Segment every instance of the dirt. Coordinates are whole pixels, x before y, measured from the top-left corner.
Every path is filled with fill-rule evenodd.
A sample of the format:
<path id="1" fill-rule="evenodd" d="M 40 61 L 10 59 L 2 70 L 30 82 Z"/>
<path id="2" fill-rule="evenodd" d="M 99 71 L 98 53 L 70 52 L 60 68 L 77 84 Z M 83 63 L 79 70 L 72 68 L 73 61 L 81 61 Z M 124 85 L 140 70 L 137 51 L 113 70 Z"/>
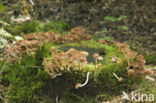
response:
<path id="1" fill-rule="evenodd" d="M 129 41 L 140 49 L 137 49 L 141 52 L 146 53 L 152 55 L 156 55 L 156 27 L 155 25 L 156 21 L 155 16 L 156 18 L 156 1 L 154 0 L 147 0 L 149 1 L 143 0 L 119 0 L 121 1 L 115 0 L 103 0 L 104 2 L 100 1 L 96 2 L 87 0 L 89 1 L 80 0 L 78 3 L 74 0 L 68 0 L 64 1 L 54 2 L 48 3 L 47 7 L 46 4 L 41 7 L 47 11 L 39 14 L 38 19 L 42 19 L 45 17 L 51 18 L 53 20 L 59 20 L 64 21 L 68 23 L 73 27 L 82 26 L 86 28 L 88 32 L 98 38 L 101 38 L 105 36 L 113 36 L 116 40 L 121 42 L 125 41 Z M 111 22 L 104 19 L 107 15 L 108 16 L 119 18 L 121 15 L 126 17 L 126 18 L 120 21 L 115 21 Z M 119 28 L 120 26 L 124 26 L 128 27 L 128 30 L 120 29 Z"/>

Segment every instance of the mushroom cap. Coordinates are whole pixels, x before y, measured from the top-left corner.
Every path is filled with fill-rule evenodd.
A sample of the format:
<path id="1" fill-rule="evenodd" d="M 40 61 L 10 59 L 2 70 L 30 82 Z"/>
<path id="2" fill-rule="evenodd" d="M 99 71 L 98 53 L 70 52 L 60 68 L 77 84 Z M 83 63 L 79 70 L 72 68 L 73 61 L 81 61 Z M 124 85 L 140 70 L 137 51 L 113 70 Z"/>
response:
<path id="1" fill-rule="evenodd" d="M 139 59 L 138 61 L 137 59 L 137 63 L 140 65 L 143 65 L 147 62 L 143 59 Z"/>
<path id="2" fill-rule="evenodd" d="M 128 48 L 121 48 L 121 51 L 127 53 L 132 51 Z"/>
<path id="3" fill-rule="evenodd" d="M 75 89 L 77 89 L 83 84 L 79 83 L 78 83 L 75 85 Z"/>
<path id="4" fill-rule="evenodd" d="M 144 73 L 146 75 L 153 75 L 153 71 L 149 69 L 146 69 Z"/>
<path id="5" fill-rule="evenodd" d="M 84 51 L 80 51 L 81 55 L 85 57 L 87 57 L 89 55 L 88 52 Z"/>
<path id="6" fill-rule="evenodd" d="M 145 71 L 145 66 L 143 65 L 139 65 L 138 67 L 138 71 L 142 73 L 143 72 Z"/>
<path id="7" fill-rule="evenodd" d="M 78 33 L 79 34 L 83 34 L 85 31 L 86 30 L 82 27 L 76 27 L 72 29 L 71 32 Z"/>
<path id="8" fill-rule="evenodd" d="M 73 52 L 78 51 L 74 48 L 70 48 L 69 51 L 71 52 Z"/>
<path id="9" fill-rule="evenodd" d="M 135 71 L 133 70 L 128 70 L 128 75 L 130 76 L 134 76 L 135 75 Z"/>
<path id="10" fill-rule="evenodd" d="M 141 55 L 136 56 L 137 59 L 143 59 L 145 58 Z"/>
<path id="11" fill-rule="evenodd" d="M 131 52 L 127 52 L 126 55 L 126 56 L 128 59 L 132 59 L 136 57 L 137 53 L 132 51 Z"/>
<path id="12" fill-rule="evenodd" d="M 98 67 L 101 67 L 102 65 L 103 64 L 98 64 Z"/>
<path id="13" fill-rule="evenodd" d="M 118 81 L 118 82 L 122 82 L 123 80 L 123 78 L 121 76 Z"/>
<path id="14" fill-rule="evenodd" d="M 34 40 L 30 41 L 32 43 L 30 44 L 36 45 L 34 44 L 38 44 L 38 40 Z"/>
<path id="15" fill-rule="evenodd" d="M 86 62 L 86 58 L 85 57 L 81 57 L 83 58 L 80 58 L 80 63 L 82 63 Z"/>
<path id="16" fill-rule="evenodd" d="M 86 34 L 84 35 L 83 35 L 82 39 L 85 40 L 91 40 L 92 38 L 90 34 Z"/>
<path id="17" fill-rule="evenodd" d="M 31 44 L 30 41 L 26 40 L 23 40 L 21 43 L 22 46 L 27 46 Z"/>
<path id="18" fill-rule="evenodd" d="M 134 67 L 137 67 L 138 65 L 138 63 L 136 62 L 132 62 L 130 65 Z"/>
<path id="19" fill-rule="evenodd" d="M 96 53 L 92 56 L 96 59 L 98 59 L 99 55 L 99 54 Z"/>
<path id="20" fill-rule="evenodd" d="M 119 47 L 123 46 L 122 43 L 116 42 L 116 46 Z"/>
<path id="21" fill-rule="evenodd" d="M 56 47 L 52 46 L 50 49 L 51 52 L 54 53 L 56 52 Z"/>

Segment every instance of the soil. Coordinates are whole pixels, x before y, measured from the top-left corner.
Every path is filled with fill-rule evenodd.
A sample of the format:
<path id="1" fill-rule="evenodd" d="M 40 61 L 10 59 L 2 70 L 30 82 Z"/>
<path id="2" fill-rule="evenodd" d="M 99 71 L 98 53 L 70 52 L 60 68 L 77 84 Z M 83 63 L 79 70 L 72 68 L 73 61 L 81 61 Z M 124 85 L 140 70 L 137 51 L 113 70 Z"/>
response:
<path id="1" fill-rule="evenodd" d="M 64 21 L 71 25 L 71 27 L 73 27 L 82 26 L 86 28 L 88 32 L 89 33 L 94 35 L 94 37 L 101 38 L 105 36 L 112 36 L 114 37 L 116 41 L 124 42 L 125 41 L 129 41 L 140 49 L 138 49 L 141 53 L 145 53 L 156 56 L 156 26 L 154 25 L 156 22 L 156 18 L 155 20 L 156 14 L 156 1 L 154 0 L 123 0 L 100 0 L 97 2 L 92 1 L 94 0 L 79 0 L 79 2 L 76 2 L 76 0 L 63 0 L 65 1 L 53 2 L 49 2 L 47 7 L 46 5 L 48 4 L 43 5 L 41 8 L 46 10 L 46 12 L 43 12 L 39 14 L 38 19 L 42 19 L 46 17 L 50 18 L 53 20 L 59 20 Z M 126 16 L 126 18 L 120 21 L 108 21 L 104 19 L 107 16 L 115 17 L 117 18 L 121 16 Z M 118 29 L 122 26 L 126 26 L 129 28 L 127 29 Z M 37 8 L 40 9 L 39 5 Z"/>

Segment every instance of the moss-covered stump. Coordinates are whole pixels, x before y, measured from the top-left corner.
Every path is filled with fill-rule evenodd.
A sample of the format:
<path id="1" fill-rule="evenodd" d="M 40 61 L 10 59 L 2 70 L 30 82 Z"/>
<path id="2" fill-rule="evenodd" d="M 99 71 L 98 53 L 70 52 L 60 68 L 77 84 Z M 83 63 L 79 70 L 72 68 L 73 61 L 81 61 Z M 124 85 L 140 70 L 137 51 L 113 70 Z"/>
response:
<path id="1" fill-rule="evenodd" d="M 93 40 L 88 40 L 86 41 L 79 41 L 72 43 L 60 43 L 62 44 L 54 43 L 45 43 L 37 49 L 36 53 L 32 56 L 27 54 L 22 56 L 22 58 L 16 61 L 6 62 L 7 64 L 2 72 L 2 75 L 0 83 L 6 86 L 6 90 L 8 91 L 7 95 L 10 102 L 23 103 L 23 102 L 30 103 L 36 103 L 36 101 L 46 103 L 54 102 L 67 103 L 96 103 L 111 100 L 115 96 L 119 95 L 124 91 L 128 93 L 136 89 L 141 86 L 149 87 L 144 78 L 144 74 L 150 74 L 151 71 L 147 71 L 142 67 L 140 72 L 138 64 L 144 67 L 144 60 L 142 56 L 136 54 L 136 52 L 130 50 L 128 45 L 124 43 L 116 43 L 108 45 L 101 44 Z M 4 62 L 0 65 L 2 69 Z M 134 73 L 128 70 L 132 70 L 136 73 Z M 1 95 L 6 97 L 6 94 Z M 65 59 L 59 59 L 63 57 Z"/>
<path id="2" fill-rule="evenodd" d="M 143 84 L 145 83 L 144 76 L 140 74 L 140 77 L 134 77 L 128 76 L 127 69 L 128 65 L 127 61 L 122 53 L 117 53 L 117 49 L 115 45 L 107 46 L 109 45 L 102 45 L 95 41 L 83 41 L 79 43 L 65 44 L 60 45 L 52 44 L 48 44 L 48 43 L 43 46 L 42 50 L 46 50 L 46 51 L 50 50 L 50 47 L 55 46 L 60 52 L 62 51 L 67 52 L 71 47 L 82 51 L 88 51 L 88 52 L 90 56 L 91 57 L 86 59 L 90 59 L 89 64 L 84 67 L 83 70 L 75 70 L 71 69 L 70 71 L 66 70 L 61 72 L 61 75 L 59 75 L 53 78 L 53 76 L 51 82 L 47 81 L 47 87 L 43 89 L 50 92 L 44 92 L 44 95 L 49 95 L 49 97 L 56 99 L 56 98 L 63 102 L 68 103 L 66 102 L 71 103 L 75 101 L 79 103 L 89 101 L 91 102 L 96 101 L 96 97 L 101 94 L 107 96 L 100 101 L 104 101 L 109 100 L 114 96 L 120 95 L 122 91 L 124 91 L 129 92 L 138 88 L 138 86 Z M 95 68 L 93 54 L 96 53 L 101 53 L 102 51 L 104 55 L 100 55 L 104 58 L 102 61 L 97 61 L 103 65 L 99 68 Z M 76 84 L 79 83 L 84 83 L 88 72 L 90 72 L 89 81 L 86 86 L 85 86 L 81 88 L 75 89 Z M 123 78 L 123 81 L 119 82 L 115 76 L 114 77 L 113 73 L 117 74 L 118 76 Z M 119 61 L 112 61 L 112 56 L 120 58 Z M 51 55 L 50 51 L 48 55 Z M 50 56 L 46 55 L 48 56 L 46 57 L 52 57 Z M 109 98 L 106 97 L 108 96 Z"/>

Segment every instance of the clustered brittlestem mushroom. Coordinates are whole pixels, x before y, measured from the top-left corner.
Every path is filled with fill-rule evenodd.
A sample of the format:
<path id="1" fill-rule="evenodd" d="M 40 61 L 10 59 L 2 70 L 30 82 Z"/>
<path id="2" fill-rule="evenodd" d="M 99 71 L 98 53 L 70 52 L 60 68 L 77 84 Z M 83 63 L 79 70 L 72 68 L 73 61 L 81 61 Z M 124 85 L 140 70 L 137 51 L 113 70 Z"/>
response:
<path id="1" fill-rule="evenodd" d="M 149 76 L 153 75 L 153 71 L 150 69 L 146 69 L 144 73 L 145 75 L 149 75 Z"/>
<path id="2" fill-rule="evenodd" d="M 82 83 L 78 83 L 75 85 L 75 89 L 77 89 L 81 87 L 83 87 L 87 84 L 89 80 L 89 76 L 90 72 L 87 72 L 87 75 L 85 83 L 81 84 Z"/>
<path id="3" fill-rule="evenodd" d="M 123 78 L 121 77 L 119 78 L 114 72 L 113 74 L 116 78 L 118 81 L 118 82 L 122 82 L 123 80 Z"/>
<path id="4" fill-rule="evenodd" d="M 95 53 L 93 56 L 95 60 L 95 68 L 97 68 L 97 61 L 99 57 L 99 54 Z"/>
<path id="5" fill-rule="evenodd" d="M 128 75 L 130 76 L 134 76 L 135 75 L 135 71 L 130 69 L 129 71 L 128 69 Z"/>
<path id="6" fill-rule="evenodd" d="M 16 59 L 21 58 L 21 56 L 25 55 L 23 54 L 33 55 L 37 52 L 36 51 L 32 51 L 32 48 L 37 48 L 39 46 L 41 51 L 41 47 L 45 42 L 52 43 L 58 43 L 56 44 L 68 43 L 79 42 L 81 40 L 92 40 L 92 39 L 91 35 L 85 33 L 85 29 L 81 27 L 75 27 L 77 28 L 73 28 L 70 32 L 69 31 L 67 35 L 63 36 L 60 35 L 62 34 L 56 33 L 57 34 L 53 33 L 55 32 L 49 31 L 45 33 L 39 32 L 40 33 L 30 34 L 24 35 L 23 38 L 25 40 L 20 40 L 15 43 L 11 45 L 11 49 L 12 48 L 16 49 L 17 52 L 14 52 L 15 56 L 11 59 Z M 8 55 L 12 56 L 13 52 L 8 50 L 10 49 L 8 48 L 6 48 L 5 51 L 5 53 L 10 54 Z"/>
<path id="7" fill-rule="evenodd" d="M 46 57 L 43 62 L 43 66 L 47 67 L 45 69 L 49 74 L 50 75 L 53 77 L 55 77 L 56 74 L 60 73 L 65 69 L 70 71 L 72 69 L 77 70 L 75 69 L 82 70 L 87 63 L 87 59 L 86 58 L 89 54 L 87 52 L 83 51 L 79 51 L 73 48 L 71 48 L 67 51 L 65 52 L 61 52 L 57 51 L 57 48 L 53 46 L 53 47 L 50 48 L 50 50 L 52 54 L 52 58 L 47 59 Z"/>

